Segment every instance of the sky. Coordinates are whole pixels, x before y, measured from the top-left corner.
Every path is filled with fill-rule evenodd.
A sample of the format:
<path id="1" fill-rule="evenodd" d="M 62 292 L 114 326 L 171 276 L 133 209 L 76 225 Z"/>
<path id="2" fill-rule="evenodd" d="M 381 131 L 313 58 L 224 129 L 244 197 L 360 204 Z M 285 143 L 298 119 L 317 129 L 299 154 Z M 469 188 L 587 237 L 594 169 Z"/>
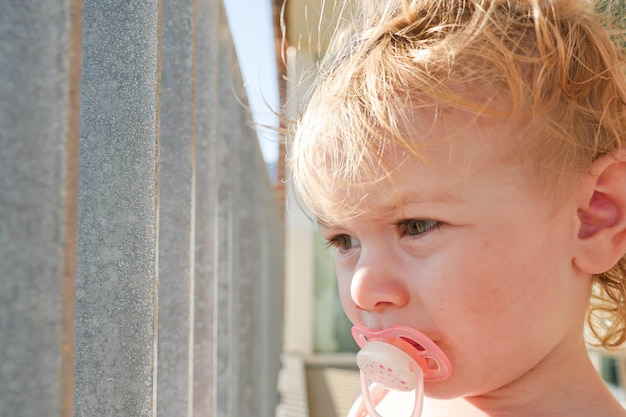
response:
<path id="1" fill-rule="evenodd" d="M 250 106 L 255 124 L 277 126 L 278 118 L 270 109 L 278 110 L 280 102 L 278 87 L 278 77 L 276 65 L 274 37 L 274 30 L 271 0 L 223 0 L 226 10 Z M 266 163 L 275 163 L 278 158 L 278 135 L 274 132 L 265 128 L 257 127 L 257 131 L 262 152 Z"/>

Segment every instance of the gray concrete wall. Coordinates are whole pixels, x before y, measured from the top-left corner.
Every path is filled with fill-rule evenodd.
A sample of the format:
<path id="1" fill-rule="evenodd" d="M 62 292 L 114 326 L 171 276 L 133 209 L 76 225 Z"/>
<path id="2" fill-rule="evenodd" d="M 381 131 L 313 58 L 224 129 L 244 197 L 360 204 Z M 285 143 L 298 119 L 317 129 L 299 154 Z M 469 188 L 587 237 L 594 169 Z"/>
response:
<path id="1" fill-rule="evenodd" d="M 221 1 L 215 0 L 134 1 L 110 0 L 14 0 L 0 3 L 0 417 L 63 416 L 177 416 L 218 417 L 273 416 L 278 399 L 276 385 L 282 339 L 283 245 L 281 220 L 255 134 L 249 124 L 243 85 Z"/>

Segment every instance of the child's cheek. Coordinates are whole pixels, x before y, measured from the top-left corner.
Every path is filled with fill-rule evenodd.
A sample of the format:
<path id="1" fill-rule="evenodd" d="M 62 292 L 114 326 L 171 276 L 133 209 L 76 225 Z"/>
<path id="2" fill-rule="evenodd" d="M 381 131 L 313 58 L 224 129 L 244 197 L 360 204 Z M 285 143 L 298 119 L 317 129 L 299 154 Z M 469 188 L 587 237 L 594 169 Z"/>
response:
<path id="1" fill-rule="evenodd" d="M 341 273 L 337 273 L 337 281 L 338 291 L 342 308 L 347 315 L 350 320 L 354 322 L 356 318 L 356 307 L 354 302 L 351 296 L 351 281 L 349 277 L 343 277 Z"/>

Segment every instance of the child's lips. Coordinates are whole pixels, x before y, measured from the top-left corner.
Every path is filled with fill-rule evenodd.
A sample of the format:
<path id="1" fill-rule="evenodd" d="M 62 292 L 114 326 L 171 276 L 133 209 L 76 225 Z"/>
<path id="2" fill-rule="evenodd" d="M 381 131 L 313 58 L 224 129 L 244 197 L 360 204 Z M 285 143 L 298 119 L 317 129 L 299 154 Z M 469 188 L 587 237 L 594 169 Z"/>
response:
<path id="1" fill-rule="evenodd" d="M 426 349 L 421 345 L 417 342 L 408 337 L 404 336 L 402 336 L 399 338 L 405 341 L 411 345 L 416 349 L 419 351 L 425 351 Z"/>
<path id="2" fill-rule="evenodd" d="M 366 325 L 359 325 L 357 324 L 353 327 L 361 328 L 369 330 L 373 334 L 384 334 L 389 331 L 393 331 L 395 329 L 410 329 L 414 331 L 413 329 L 417 329 L 418 327 L 409 326 L 401 324 L 393 325 L 370 326 Z M 400 336 L 399 337 L 412 345 L 419 351 L 424 351 L 425 348 L 407 334 Z M 433 333 L 428 331 L 420 330 L 419 333 L 426 337 L 431 341 L 437 345 L 439 340 L 425 335 Z"/>

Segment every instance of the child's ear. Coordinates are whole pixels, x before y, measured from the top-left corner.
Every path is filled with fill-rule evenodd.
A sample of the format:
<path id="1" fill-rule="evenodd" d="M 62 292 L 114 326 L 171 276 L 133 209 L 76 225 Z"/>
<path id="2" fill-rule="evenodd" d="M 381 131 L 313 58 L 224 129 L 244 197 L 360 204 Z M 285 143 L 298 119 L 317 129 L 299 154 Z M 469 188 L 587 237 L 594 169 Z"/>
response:
<path id="1" fill-rule="evenodd" d="M 603 273 L 610 269 L 626 252 L 626 152 L 623 150 L 605 155 L 594 162 L 590 172 L 582 183 L 578 211 L 580 226 L 578 233 L 577 250 L 573 263 L 582 271 L 593 274 Z"/>

